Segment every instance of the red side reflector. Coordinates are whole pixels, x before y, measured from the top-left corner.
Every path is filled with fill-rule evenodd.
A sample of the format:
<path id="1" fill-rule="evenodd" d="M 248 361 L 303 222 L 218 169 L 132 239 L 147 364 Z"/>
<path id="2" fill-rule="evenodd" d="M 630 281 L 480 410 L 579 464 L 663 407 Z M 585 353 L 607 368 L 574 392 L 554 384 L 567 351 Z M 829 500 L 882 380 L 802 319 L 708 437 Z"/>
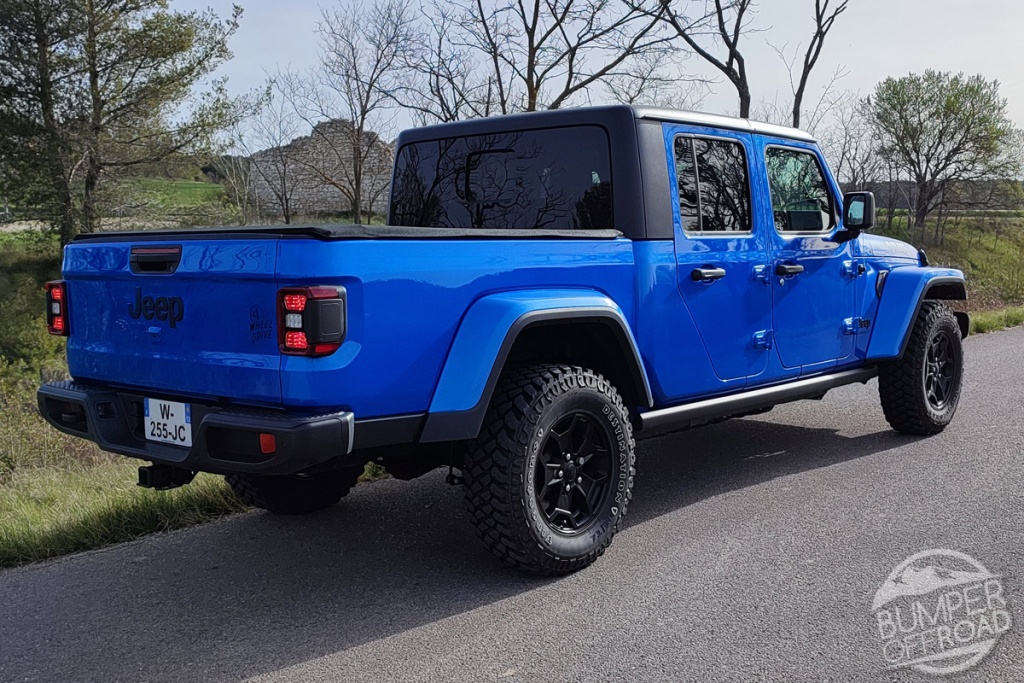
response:
<path id="1" fill-rule="evenodd" d="M 308 343 L 305 333 L 300 331 L 288 331 L 285 336 L 285 347 L 298 350 L 304 350 L 308 348 Z"/>
<path id="2" fill-rule="evenodd" d="M 315 354 L 322 354 L 324 355 L 332 353 L 340 347 L 340 343 L 322 343 L 320 344 L 315 344 L 313 350 Z"/>
<path id="3" fill-rule="evenodd" d="M 339 293 L 337 288 L 329 287 L 314 286 L 307 289 L 310 297 L 315 299 L 338 298 Z"/>
<path id="4" fill-rule="evenodd" d="M 260 447 L 261 453 L 267 455 L 272 454 L 276 452 L 276 438 L 273 434 L 263 433 L 259 434 Z"/>

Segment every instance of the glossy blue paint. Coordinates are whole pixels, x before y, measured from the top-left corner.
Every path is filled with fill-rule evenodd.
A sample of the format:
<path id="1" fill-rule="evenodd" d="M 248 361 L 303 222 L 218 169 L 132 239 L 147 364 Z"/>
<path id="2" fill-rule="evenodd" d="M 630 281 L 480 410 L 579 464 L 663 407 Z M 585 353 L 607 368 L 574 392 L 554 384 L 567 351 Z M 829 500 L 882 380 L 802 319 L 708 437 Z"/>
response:
<path id="1" fill-rule="evenodd" d="M 70 374 L 79 380 L 215 400 L 220 396 L 251 403 L 278 403 L 281 397 L 280 370 L 281 361 L 276 338 L 276 240 L 182 241 L 182 257 L 176 272 L 170 275 L 135 275 L 129 268 L 130 243 L 71 244 L 64 250 L 63 273 L 67 280 L 70 317 L 67 353 Z M 139 292 L 142 297 L 180 297 L 184 305 L 183 319 L 172 328 L 168 322 L 129 315 Z"/>
<path id="2" fill-rule="evenodd" d="M 755 269 L 764 266 L 767 261 L 763 212 L 758 210 L 753 189 L 747 188 L 752 202 L 753 224 L 749 233 L 702 234 L 695 231 L 699 226 L 683 226 L 678 202 L 673 202 L 674 238 L 676 257 L 676 278 L 681 295 L 698 330 L 705 350 L 709 355 L 716 375 L 721 380 L 744 380 L 761 374 L 767 366 L 769 350 L 755 343 L 755 335 L 761 332 L 771 335 L 771 289 L 767 280 L 757 280 Z M 695 126 L 664 124 L 665 146 L 671 186 L 678 186 L 674 146 L 676 138 L 688 136 L 728 140 L 742 145 L 748 162 L 756 154 L 750 134 L 733 131 L 724 131 Z M 693 281 L 692 272 L 700 268 L 722 268 L 726 274 L 722 279 L 711 281 Z M 753 178 L 755 173 L 748 171 L 748 177 Z"/>
<path id="3" fill-rule="evenodd" d="M 351 410 L 357 419 L 470 410 L 480 401 L 499 350 L 514 322 L 532 311 L 596 308 L 622 319 L 640 356 L 656 408 L 897 356 L 921 294 L 935 277 L 963 277 L 957 270 L 919 268 L 915 249 L 895 240 L 867 235 L 843 244 L 830 240 L 837 233 L 784 235 L 776 231 L 763 160 L 769 145 L 797 147 L 818 155 L 838 207 L 842 195 L 815 145 L 742 132 L 666 122 L 663 126 L 665 158 L 643 159 L 644 164 L 668 164 L 669 183 L 676 187 L 673 141 L 677 135 L 723 137 L 742 143 L 748 160 L 753 223 L 750 234 L 700 235 L 683 228 L 674 189 L 667 193 L 674 222 L 671 240 L 446 239 L 320 240 L 310 238 L 182 240 L 182 261 L 173 275 L 136 275 L 129 268 L 130 241 L 74 243 L 66 249 L 64 265 L 70 300 L 69 368 L 76 379 L 187 398 L 289 408 L 296 413 Z M 276 293 L 280 287 L 334 284 L 346 288 L 347 333 L 340 350 L 322 359 L 280 355 L 277 346 Z M 186 315 L 174 328 L 159 321 L 131 318 L 128 309 L 139 287 L 144 296 L 182 298 Z M 695 282 L 690 273 L 699 267 L 723 267 L 727 276 L 713 282 Z M 803 274 L 781 278 L 773 272 L 779 262 L 803 265 Z M 874 290 L 882 271 L 890 271 L 881 303 Z M 844 335 L 845 322 L 859 318 L 871 324 Z"/>
<path id="4" fill-rule="evenodd" d="M 430 413 L 461 411 L 473 408 L 484 396 L 484 389 L 502 345 L 516 322 L 530 314 L 546 311 L 560 311 L 585 310 L 605 313 L 620 322 L 627 333 L 633 352 L 636 353 L 636 344 L 624 313 L 617 303 L 600 292 L 577 289 L 549 290 L 520 290 L 487 295 L 475 301 L 464 316 L 448 355 L 430 405 Z"/>
<path id="5" fill-rule="evenodd" d="M 892 269 L 886 278 L 882 296 L 872 328 L 871 337 L 866 356 L 870 360 L 879 360 L 899 357 L 902 353 L 904 342 L 911 328 L 920 303 L 926 295 L 929 287 L 936 283 L 945 281 L 964 282 L 963 272 L 955 269 L 904 265 Z"/>
<path id="6" fill-rule="evenodd" d="M 278 262 L 279 285 L 322 284 L 345 286 L 348 294 L 349 330 L 340 351 L 326 358 L 284 357 L 281 365 L 282 402 L 289 407 L 310 408 L 325 406 L 353 411 L 360 419 L 427 411 L 449 356 L 486 344 L 490 334 L 504 334 L 476 327 L 454 347 L 456 334 L 476 302 L 493 294 L 527 290 L 578 291 L 582 297 L 604 297 L 617 303 L 630 328 L 634 319 L 634 244 L 626 239 L 612 240 L 478 240 L 343 241 L 281 240 Z M 478 370 L 495 360 L 474 349 Z M 442 394 L 442 401 L 455 405 L 451 394 Z M 466 399 L 457 404 L 463 405 L 476 399 Z"/>
<path id="7" fill-rule="evenodd" d="M 758 194 L 768 200 L 759 206 L 766 213 L 764 219 L 771 258 L 773 312 L 776 343 L 783 367 L 801 369 L 801 375 L 812 374 L 835 367 L 839 361 L 850 355 L 854 348 L 854 337 L 843 333 L 843 322 L 854 315 L 858 277 L 844 273 L 844 264 L 854 259 L 850 242 L 839 243 L 831 239 L 842 229 L 839 221 L 842 196 L 817 145 L 786 139 L 757 136 Z M 824 233 L 783 233 L 776 230 L 764 156 L 769 148 L 785 148 L 808 152 L 814 155 L 823 171 L 832 196 L 836 226 Z M 777 266 L 786 264 L 803 266 L 804 271 L 795 275 L 779 276 L 774 274 Z"/>
<path id="8" fill-rule="evenodd" d="M 663 407 L 701 396 L 729 393 L 743 388 L 746 379 L 722 380 L 715 373 L 696 323 L 685 303 L 678 285 L 675 247 L 672 241 L 642 241 L 634 244 L 636 268 L 636 289 L 637 305 L 634 331 L 648 375 L 656 407 Z"/>

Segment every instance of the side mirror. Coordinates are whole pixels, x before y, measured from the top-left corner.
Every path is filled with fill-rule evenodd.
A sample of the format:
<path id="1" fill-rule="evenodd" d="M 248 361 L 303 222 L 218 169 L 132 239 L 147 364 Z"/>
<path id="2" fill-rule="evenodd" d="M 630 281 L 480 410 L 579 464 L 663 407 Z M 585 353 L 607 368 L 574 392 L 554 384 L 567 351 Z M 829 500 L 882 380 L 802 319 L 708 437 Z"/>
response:
<path id="1" fill-rule="evenodd" d="M 844 227 L 849 231 L 858 233 L 872 229 L 875 223 L 875 200 L 872 192 L 849 192 L 844 195 Z"/>

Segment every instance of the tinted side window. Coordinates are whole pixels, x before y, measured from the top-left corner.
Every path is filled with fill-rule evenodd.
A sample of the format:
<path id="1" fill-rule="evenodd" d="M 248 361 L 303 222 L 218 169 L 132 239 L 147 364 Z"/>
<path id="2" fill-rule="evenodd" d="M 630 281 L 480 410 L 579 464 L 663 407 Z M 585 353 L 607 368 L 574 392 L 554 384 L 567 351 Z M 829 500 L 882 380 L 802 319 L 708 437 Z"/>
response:
<path id="1" fill-rule="evenodd" d="M 519 131 L 415 143 L 403 146 L 398 153 L 392 190 L 391 221 L 394 225 L 448 228 L 585 230 L 613 228 L 611 164 L 608 137 L 604 129 L 596 126 L 575 126 L 556 129 Z"/>
<path id="2" fill-rule="evenodd" d="M 818 232 L 827 230 L 834 226 L 831 194 L 816 156 L 811 152 L 781 148 L 769 148 L 766 152 L 766 164 L 776 229 L 781 232 Z"/>
<path id="3" fill-rule="evenodd" d="M 692 142 L 690 138 L 676 137 L 675 142 L 676 175 L 677 179 L 680 216 L 683 229 L 687 231 L 700 231 L 699 217 L 700 211 L 696 169 L 693 158 Z"/>
<path id="4" fill-rule="evenodd" d="M 745 232 L 751 230 L 751 207 L 746 157 L 741 143 L 726 140 L 678 137 L 674 140 L 680 212 L 684 230 L 706 232 Z"/>

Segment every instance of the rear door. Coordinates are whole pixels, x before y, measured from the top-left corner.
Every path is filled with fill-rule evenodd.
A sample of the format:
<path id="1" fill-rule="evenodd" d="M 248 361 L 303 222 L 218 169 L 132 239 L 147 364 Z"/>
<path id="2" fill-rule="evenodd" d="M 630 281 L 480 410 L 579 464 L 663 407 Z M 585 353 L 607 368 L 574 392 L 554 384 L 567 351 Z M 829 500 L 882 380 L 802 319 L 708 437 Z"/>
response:
<path id="1" fill-rule="evenodd" d="M 92 239 L 67 246 L 63 273 L 68 285 L 70 324 L 68 359 L 70 372 L 77 380 L 92 380 L 158 394 L 162 392 L 217 400 L 226 399 L 259 404 L 281 403 L 280 356 L 277 345 L 275 311 L 277 286 L 275 275 L 278 239 L 271 238 L 223 239 L 173 239 L 155 242 L 142 237 L 134 241 Z"/>
<path id="2" fill-rule="evenodd" d="M 670 154 L 673 160 L 670 176 L 678 201 L 674 211 L 676 222 L 674 233 L 678 287 L 699 331 L 716 374 L 720 380 L 734 380 L 754 377 L 764 372 L 767 366 L 771 344 L 771 290 L 763 276 L 767 258 L 763 219 L 753 210 L 751 178 L 752 140 L 750 134 L 688 126 L 666 126 Z"/>
<path id="3" fill-rule="evenodd" d="M 820 153 L 813 145 L 786 140 L 762 139 L 765 174 L 761 179 L 770 195 L 773 227 L 771 231 L 772 287 L 775 337 L 782 364 L 785 368 L 801 368 L 803 373 L 826 369 L 852 354 L 857 329 L 854 319 L 857 270 L 850 242 L 840 244 L 830 239 L 837 229 L 840 201 L 838 191 L 829 174 Z"/>

